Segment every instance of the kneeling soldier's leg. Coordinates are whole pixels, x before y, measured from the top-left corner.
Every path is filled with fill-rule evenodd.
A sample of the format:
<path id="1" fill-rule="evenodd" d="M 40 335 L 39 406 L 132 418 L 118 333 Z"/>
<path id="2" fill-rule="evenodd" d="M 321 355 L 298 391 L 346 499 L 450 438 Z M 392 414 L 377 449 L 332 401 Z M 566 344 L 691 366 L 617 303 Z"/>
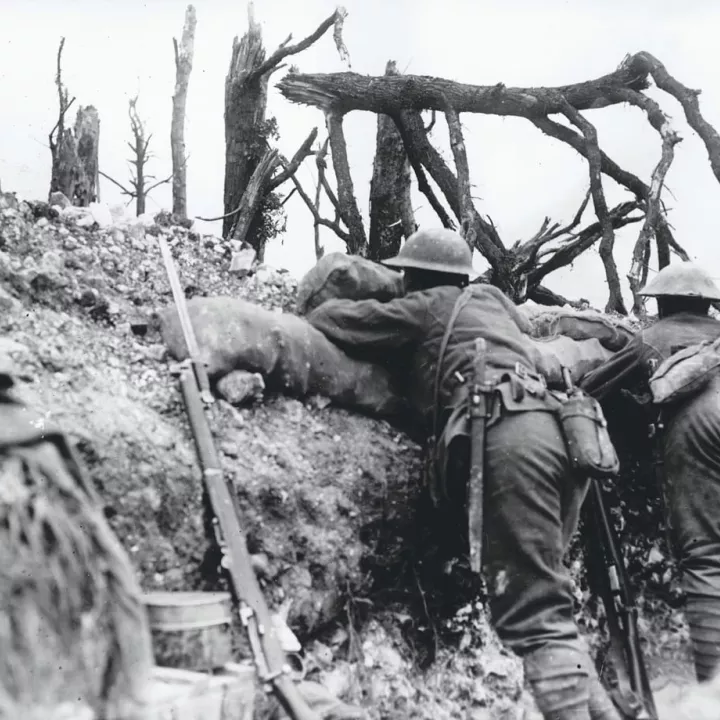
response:
<path id="1" fill-rule="evenodd" d="M 509 415 L 488 430 L 486 439 L 485 560 L 492 618 L 501 640 L 524 659 L 525 671 L 539 708 L 547 720 L 615 720 L 618 716 L 598 682 L 594 667 L 574 621 L 571 581 L 562 561 L 570 537 L 576 528 L 579 510 L 586 488 L 570 476 L 564 441 L 556 418 L 549 413 L 528 412 Z"/>

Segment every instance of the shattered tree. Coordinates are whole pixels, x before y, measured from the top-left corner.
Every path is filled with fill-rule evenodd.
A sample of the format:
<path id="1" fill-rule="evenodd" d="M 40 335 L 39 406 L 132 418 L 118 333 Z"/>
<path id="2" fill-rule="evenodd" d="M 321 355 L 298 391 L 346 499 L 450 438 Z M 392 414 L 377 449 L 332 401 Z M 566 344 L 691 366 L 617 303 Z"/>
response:
<path id="1" fill-rule="evenodd" d="M 720 137 L 701 115 L 697 98 L 699 91 L 686 88 L 669 74 L 660 61 L 645 51 L 625 58 L 616 71 L 597 79 L 568 86 L 544 88 L 510 88 L 500 84 L 493 86 L 472 86 L 438 78 L 387 74 L 383 77 L 370 77 L 354 73 L 314 74 L 289 73 L 278 85 L 283 95 L 292 102 L 314 106 L 333 119 L 337 146 L 343 148 L 342 117 L 357 109 L 393 117 L 421 191 L 425 194 L 444 226 L 454 227 L 453 215 L 467 239 L 487 259 L 491 267 L 484 280 L 494 283 L 518 303 L 528 299 L 544 304 L 561 304 L 567 301 L 542 285 L 548 274 L 573 262 L 577 257 L 597 243 L 610 290 L 606 311 L 627 314 L 620 287 L 620 275 L 614 259 L 615 230 L 631 223 L 642 223 L 628 276 L 634 299 L 633 309 L 642 315 L 643 306 L 637 292 L 645 280 L 653 241 L 657 250 L 659 267 L 669 264 L 672 251 L 685 260 L 688 256 L 675 239 L 667 221 L 661 199 L 664 178 L 672 160 L 674 147 L 680 140 L 659 104 L 644 94 L 650 80 L 681 103 L 689 126 L 701 137 L 707 149 L 712 170 L 720 182 Z M 491 219 L 480 214 L 470 196 L 470 177 L 459 114 L 468 112 L 525 118 L 547 135 L 566 143 L 587 160 L 590 188 L 573 220 L 564 227 L 546 217 L 534 237 L 506 247 Z M 619 166 L 598 145 L 596 129 L 583 113 L 626 102 L 643 111 L 661 139 L 661 155 L 649 184 Z M 426 110 L 445 114 L 456 168 L 452 169 L 432 144 L 420 113 Z M 352 221 L 357 211 L 348 168 L 335 164 L 340 204 L 345 204 L 343 218 Z M 632 197 L 612 208 L 607 208 L 602 179 L 606 175 L 628 190 Z M 346 222 L 351 238 L 347 249 L 353 253 L 362 244 L 358 226 Z M 597 220 L 580 230 L 582 216 L 591 199 Z M 428 178 L 438 187 L 450 212 L 436 196 Z M 559 122 L 551 116 L 562 116 L 570 125 Z"/>
<path id="2" fill-rule="evenodd" d="M 234 40 L 230 66 L 225 85 L 225 131 L 226 153 L 224 193 L 223 237 L 249 242 L 262 260 L 267 233 L 263 233 L 263 214 L 281 205 L 273 196 L 274 191 L 295 174 L 303 161 L 311 152 L 318 131 L 314 129 L 290 161 L 286 161 L 268 142 L 277 136 L 274 118 L 267 119 L 267 97 L 269 80 L 273 73 L 283 67 L 282 60 L 309 48 L 333 26 L 337 44 L 345 13 L 340 7 L 321 24 L 311 35 L 294 45 L 290 45 L 291 34 L 270 57 L 266 58 L 260 25 L 255 21 L 253 3 L 248 3 L 248 32 L 239 40 Z"/>
<path id="3" fill-rule="evenodd" d="M 412 208 L 411 193 L 412 179 L 410 166 L 402 139 L 392 118 L 384 114 L 378 114 L 377 125 L 376 147 L 370 191 L 370 224 L 367 251 L 367 258 L 377 261 L 396 255 L 400 248 L 402 239 L 410 236 L 415 230 L 416 225 Z M 395 62 L 389 61 L 386 67 L 386 75 L 399 74 Z"/>
<path id="4" fill-rule="evenodd" d="M 146 167 L 149 161 L 153 157 L 149 150 L 152 133 L 148 134 L 144 124 L 137 111 L 138 95 L 129 100 L 128 112 L 133 141 L 127 143 L 133 154 L 132 158 L 128 161 L 133 169 L 129 188 L 107 174 L 101 171 L 99 173 L 119 188 L 124 196 L 129 197 L 128 205 L 134 199 L 136 203 L 136 214 L 140 216 L 146 212 L 146 204 L 147 198 L 152 191 L 161 185 L 169 183 L 173 178 L 173 174 L 158 181 L 155 176 L 148 174 Z"/>
<path id="5" fill-rule="evenodd" d="M 187 6 L 183 30 L 180 44 L 175 37 L 173 41 L 176 72 L 176 81 L 172 104 L 171 139 L 171 148 L 173 175 L 172 189 L 173 207 L 172 211 L 179 219 L 187 219 L 187 194 L 186 153 L 184 132 L 187 97 L 190 75 L 192 70 L 194 49 L 194 39 L 197 22 L 195 8 L 191 5 Z"/>
<path id="6" fill-rule="evenodd" d="M 84 207 L 97 200 L 98 188 L 98 159 L 100 126 L 98 111 L 92 106 L 83 107 L 78 110 L 74 128 L 66 127 L 67 114 L 75 99 L 70 97 L 67 89 L 62 82 L 61 63 L 65 39 L 61 38 L 58 50 L 55 83 L 57 88 L 59 104 L 58 119 L 55 126 L 49 134 L 49 145 L 52 159 L 51 178 L 49 196 L 54 192 L 62 192 L 73 205 Z"/>

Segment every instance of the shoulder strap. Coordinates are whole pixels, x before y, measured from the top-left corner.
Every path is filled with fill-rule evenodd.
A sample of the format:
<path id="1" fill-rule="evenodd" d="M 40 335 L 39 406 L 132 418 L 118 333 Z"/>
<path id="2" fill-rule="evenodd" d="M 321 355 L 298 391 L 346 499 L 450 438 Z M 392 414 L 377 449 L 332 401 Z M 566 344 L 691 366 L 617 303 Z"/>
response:
<path id="1" fill-rule="evenodd" d="M 459 296 L 455 303 L 440 346 L 438 357 L 436 363 L 436 368 L 434 388 L 433 413 L 432 429 L 433 437 L 437 438 L 439 411 L 440 386 L 442 366 L 452 330 L 459 314 L 462 308 L 468 301 L 472 295 L 472 289 L 469 285 Z"/>

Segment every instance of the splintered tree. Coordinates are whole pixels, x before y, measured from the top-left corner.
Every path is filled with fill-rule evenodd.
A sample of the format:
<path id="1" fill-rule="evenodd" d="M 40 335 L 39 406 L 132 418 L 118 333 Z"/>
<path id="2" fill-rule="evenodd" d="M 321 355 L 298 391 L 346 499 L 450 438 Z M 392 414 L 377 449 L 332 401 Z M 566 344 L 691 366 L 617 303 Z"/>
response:
<path id="1" fill-rule="evenodd" d="M 192 70 L 194 47 L 194 39 L 197 22 L 195 8 L 191 5 L 187 6 L 183 31 L 180 43 L 173 37 L 176 72 L 175 91 L 173 95 L 173 104 L 171 128 L 171 147 L 173 174 L 172 192 L 173 202 L 173 214 L 180 219 L 187 219 L 187 200 L 186 155 L 184 132 L 187 97 L 190 74 Z"/>
<path id="2" fill-rule="evenodd" d="M 119 188 L 125 196 L 129 197 L 128 204 L 134 199 L 136 203 L 136 214 L 140 216 L 146 212 L 146 201 L 149 193 L 161 185 L 171 182 L 173 175 L 157 181 L 156 177 L 147 173 L 146 167 L 149 161 L 153 156 L 149 151 L 149 145 L 153 135 L 147 133 L 145 125 L 138 115 L 137 107 L 138 95 L 130 99 L 128 112 L 133 140 L 127 144 L 134 156 L 128 161 L 132 168 L 132 175 L 130 181 L 130 189 L 104 172 L 99 173 Z"/>
<path id="3" fill-rule="evenodd" d="M 606 311 L 628 314 L 621 292 L 620 275 L 614 258 L 615 230 L 632 223 L 641 224 L 627 276 L 633 296 L 633 312 L 644 314 L 643 303 L 637 292 L 646 280 L 653 243 L 661 269 L 670 262 L 671 252 L 686 260 L 688 254 L 676 241 L 667 220 L 661 194 L 679 137 L 659 104 L 645 93 L 651 82 L 680 102 L 689 125 L 705 143 L 713 172 L 720 182 L 720 136 L 699 112 L 698 91 L 687 88 L 671 76 L 660 61 L 645 51 L 626 57 L 615 71 L 597 79 L 563 87 L 511 88 L 504 85 L 476 86 L 442 79 L 389 73 L 379 78 L 349 72 L 311 75 L 291 72 L 278 83 L 282 94 L 292 102 L 318 107 L 327 117 L 342 219 L 348 231 L 338 226 L 350 252 L 370 253 L 370 241 L 365 238 L 344 149 L 342 117 L 358 109 L 392 117 L 421 192 L 425 194 L 444 227 L 458 226 L 468 242 L 486 258 L 491 268 L 482 280 L 496 285 L 518 303 L 528 299 L 544 304 L 563 304 L 567 301 L 542 284 L 551 273 L 570 264 L 581 254 L 597 244 L 609 289 Z M 573 219 L 564 225 L 544 218 L 535 236 L 509 246 L 504 243 L 491 219 L 479 212 L 470 195 L 470 174 L 460 118 L 461 112 L 524 117 L 546 135 L 565 143 L 587 160 L 589 189 Z M 660 157 L 648 183 L 623 168 L 599 147 L 595 126 L 585 117 L 586 110 L 603 108 L 624 102 L 643 111 L 661 141 Z M 431 142 L 420 112 L 428 110 L 445 116 L 455 168 L 451 168 Z M 629 197 L 614 207 L 607 207 L 602 177 L 609 176 L 628 191 Z M 583 215 L 591 201 L 596 220 L 582 228 Z M 444 203 L 436 196 L 428 179 L 440 190 Z"/>
<path id="4" fill-rule="evenodd" d="M 78 110 L 74 128 L 66 127 L 67 114 L 76 99 L 70 97 L 67 89 L 62 82 L 61 61 L 66 38 L 62 38 L 58 47 L 55 83 L 58 91 L 59 107 L 58 120 L 49 135 L 49 144 L 52 160 L 51 178 L 49 196 L 54 192 L 62 192 L 75 206 L 87 206 L 97 199 L 98 177 L 99 119 L 97 110 L 92 106 L 83 107 Z"/>
<path id="5" fill-rule="evenodd" d="M 376 148 L 370 191 L 370 222 L 367 252 L 368 258 L 378 261 L 394 256 L 399 251 L 402 240 L 414 232 L 416 226 L 412 207 L 411 194 L 412 179 L 410 166 L 402 139 L 392 118 L 385 114 L 378 114 L 377 125 Z M 398 74 L 395 62 L 389 61 L 386 67 L 386 75 L 394 75 Z"/>
<path id="6" fill-rule="evenodd" d="M 269 80 L 273 73 L 283 67 L 282 60 L 308 48 L 334 26 L 336 43 L 341 46 L 341 30 L 346 11 L 339 9 L 329 17 L 309 36 L 291 46 L 292 34 L 267 59 L 260 26 L 255 20 L 253 5 L 249 2 L 248 9 L 249 31 L 239 40 L 235 37 L 225 91 L 225 130 L 226 152 L 223 229 L 223 237 L 249 242 L 262 260 L 266 241 L 280 230 L 282 209 L 282 203 L 275 192 L 280 185 L 294 176 L 304 159 L 311 154 L 317 132 L 315 128 L 289 162 L 270 146 L 270 140 L 278 138 L 275 119 L 267 117 L 267 97 Z"/>

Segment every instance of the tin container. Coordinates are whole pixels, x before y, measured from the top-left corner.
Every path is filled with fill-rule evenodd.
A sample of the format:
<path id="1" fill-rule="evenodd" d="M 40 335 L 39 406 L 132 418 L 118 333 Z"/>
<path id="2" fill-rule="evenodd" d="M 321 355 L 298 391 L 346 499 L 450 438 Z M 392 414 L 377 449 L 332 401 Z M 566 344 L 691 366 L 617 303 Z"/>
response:
<path id="1" fill-rule="evenodd" d="M 151 592 L 144 595 L 144 603 L 147 610 L 152 639 L 155 662 L 160 666 L 203 672 L 210 672 L 223 667 L 232 661 L 232 601 L 229 593 L 219 592 Z"/>

